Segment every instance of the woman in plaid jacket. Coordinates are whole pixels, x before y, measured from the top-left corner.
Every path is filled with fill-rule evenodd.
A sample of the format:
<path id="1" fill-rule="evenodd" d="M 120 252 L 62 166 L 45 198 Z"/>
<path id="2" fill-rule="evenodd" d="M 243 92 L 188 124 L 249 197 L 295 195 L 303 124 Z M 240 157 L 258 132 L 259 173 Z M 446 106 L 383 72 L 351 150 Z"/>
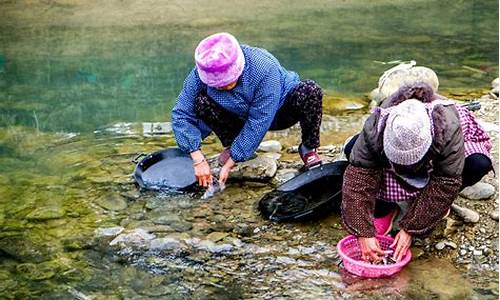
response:
<path id="1" fill-rule="evenodd" d="M 344 148 L 350 163 L 344 176 L 342 207 L 342 219 L 347 230 L 358 237 L 364 260 L 377 261 L 383 254 L 374 235 L 387 233 L 396 215 L 400 211 L 397 224 L 400 230 L 396 236 L 394 244 L 395 250 L 394 256 L 399 261 L 411 244 L 412 236 L 428 234 L 449 213 L 449 209 L 463 187 L 473 185 L 492 169 L 490 153 L 492 146 L 489 137 L 467 109 L 439 95 L 426 83 L 421 82 L 402 87 L 373 112 L 367 120 L 361 133 L 353 138 Z M 395 208 L 384 216 L 377 216 L 375 211 L 384 211 L 383 207 L 391 207 Z"/>

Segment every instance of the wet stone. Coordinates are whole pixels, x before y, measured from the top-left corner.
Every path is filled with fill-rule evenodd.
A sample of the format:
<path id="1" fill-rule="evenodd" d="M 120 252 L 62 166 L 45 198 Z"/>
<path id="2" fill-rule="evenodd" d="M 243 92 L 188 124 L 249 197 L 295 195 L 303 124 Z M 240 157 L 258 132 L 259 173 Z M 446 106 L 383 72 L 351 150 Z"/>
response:
<path id="1" fill-rule="evenodd" d="M 234 232 L 242 236 L 247 237 L 253 235 L 253 227 L 246 224 L 240 223 L 238 225 L 237 223 L 234 229 Z"/>
<path id="2" fill-rule="evenodd" d="M 27 263 L 16 265 L 16 269 L 20 274 L 28 279 L 35 281 L 39 281 L 49 279 L 55 276 L 59 268 L 60 270 L 59 264 L 53 261 L 44 262 L 39 264 Z"/>
<path id="3" fill-rule="evenodd" d="M 122 232 L 123 232 L 124 228 L 120 226 L 114 226 L 116 227 L 98 228 L 95 231 L 95 233 L 97 237 L 114 237 L 118 235 Z"/>
<path id="4" fill-rule="evenodd" d="M 166 225 L 170 225 L 181 221 L 181 219 L 177 214 L 171 213 L 167 213 L 169 214 L 162 214 L 158 215 L 156 214 L 152 214 L 152 218 L 151 220 L 156 224 Z"/>
<path id="5" fill-rule="evenodd" d="M 436 244 L 435 247 L 437 250 L 443 250 L 445 247 L 446 246 L 444 242 L 440 242 Z"/>
<path id="6" fill-rule="evenodd" d="M 499 214 L 497 209 L 494 210 L 489 214 L 492 219 L 498 221 L 499 219 Z"/>
<path id="7" fill-rule="evenodd" d="M 230 234 L 223 232 L 213 232 L 209 234 L 208 234 L 206 238 L 211 241 L 213 242 L 217 242 L 221 240 L 222 240 Z"/>
<path id="8" fill-rule="evenodd" d="M 271 179 L 276 173 L 277 169 L 277 164 L 275 160 L 270 158 L 264 157 L 257 157 L 257 158 L 241 163 L 237 164 L 230 175 L 230 178 L 240 180 L 248 180 L 267 181 Z"/>
<path id="9" fill-rule="evenodd" d="M 58 219 L 64 217 L 65 213 L 64 209 L 62 207 L 56 206 L 52 206 L 48 207 L 41 207 L 34 210 L 25 217 L 29 220 L 35 220 L 40 221 L 54 219 Z"/>
<path id="10" fill-rule="evenodd" d="M 114 239 L 110 242 L 110 246 L 118 245 L 133 246 L 141 247 L 148 246 L 150 240 L 154 239 L 155 237 L 154 235 L 149 233 L 143 229 L 137 228 L 121 234 Z"/>
<path id="11" fill-rule="evenodd" d="M 276 175 L 275 180 L 278 184 L 281 184 L 293 178 L 299 174 L 299 172 L 295 169 L 287 168 L 289 169 L 279 169 Z"/>
<path id="12" fill-rule="evenodd" d="M 150 249 L 155 250 L 175 250 L 180 248 L 184 245 L 178 240 L 170 237 L 164 237 L 166 238 L 161 238 L 153 239 L 150 244 Z"/>
<path id="13" fill-rule="evenodd" d="M 110 194 L 103 196 L 96 200 L 96 203 L 103 208 L 107 210 L 114 211 L 118 211 L 126 209 L 128 205 L 127 202 L 121 195 L 113 193 L 110 193 Z"/>
<path id="14" fill-rule="evenodd" d="M 492 185 L 488 183 L 483 182 L 479 182 L 471 186 L 467 187 L 463 189 L 460 193 L 461 196 L 471 200 L 479 200 L 488 199 L 492 197 L 495 193 L 495 187 Z"/>
<path id="15" fill-rule="evenodd" d="M 462 218 L 464 222 L 469 223 L 475 223 L 479 222 L 480 217 L 478 213 L 472 210 L 467 208 L 461 207 L 453 203 L 452 207 L 453 211 L 460 217 Z"/>

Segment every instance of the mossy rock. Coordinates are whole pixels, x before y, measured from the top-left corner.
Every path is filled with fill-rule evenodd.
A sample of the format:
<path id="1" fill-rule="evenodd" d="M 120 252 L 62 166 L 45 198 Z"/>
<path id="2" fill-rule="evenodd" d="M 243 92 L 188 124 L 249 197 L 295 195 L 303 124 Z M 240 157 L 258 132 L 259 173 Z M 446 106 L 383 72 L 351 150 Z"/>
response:
<path id="1" fill-rule="evenodd" d="M 347 97 L 328 95 L 323 96 L 323 111 L 325 114 L 336 115 L 342 114 L 347 112 L 360 111 L 364 112 L 368 106 L 368 101 L 361 98 Z"/>
<path id="2" fill-rule="evenodd" d="M 62 207 L 56 206 L 50 206 L 46 207 L 41 207 L 34 210 L 26 216 L 26 219 L 30 220 L 41 221 L 53 219 L 58 219 L 64 217 L 65 213 L 64 209 Z"/>
<path id="3" fill-rule="evenodd" d="M 98 205 L 105 209 L 113 211 L 118 211 L 126 209 L 128 206 L 126 199 L 117 193 L 110 193 L 108 194 L 103 196 L 97 199 L 96 202 Z"/>
<path id="4" fill-rule="evenodd" d="M 24 277 L 30 280 L 37 281 L 45 280 L 54 277 L 56 273 L 53 268 L 51 264 L 42 263 L 37 265 L 32 263 L 25 263 L 17 265 L 16 270 Z"/>

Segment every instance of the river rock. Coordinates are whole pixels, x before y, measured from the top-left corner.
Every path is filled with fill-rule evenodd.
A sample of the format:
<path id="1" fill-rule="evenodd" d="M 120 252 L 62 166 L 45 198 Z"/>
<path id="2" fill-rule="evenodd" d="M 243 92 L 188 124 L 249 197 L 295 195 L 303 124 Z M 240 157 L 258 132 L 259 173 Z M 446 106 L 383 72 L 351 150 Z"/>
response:
<path id="1" fill-rule="evenodd" d="M 49 206 L 47 207 L 40 207 L 36 209 L 29 213 L 26 217 L 26 219 L 31 220 L 44 221 L 42 220 L 58 219 L 64 217 L 65 213 L 64 209 L 62 207 L 56 206 Z"/>
<path id="2" fill-rule="evenodd" d="M 117 193 L 111 193 L 109 194 L 101 197 L 96 200 L 96 203 L 103 208 L 107 210 L 114 211 L 118 211 L 126 209 L 128 205 L 126 200 L 122 196 Z"/>
<path id="3" fill-rule="evenodd" d="M 278 161 L 281 157 L 282 155 L 280 153 L 268 152 L 267 153 L 263 153 L 261 156 L 263 157 L 270 158 L 276 161 Z"/>
<path id="4" fill-rule="evenodd" d="M 277 164 L 275 160 L 270 158 L 264 157 L 257 157 L 257 158 L 241 163 L 237 164 L 230 175 L 230 177 L 234 179 L 245 180 L 268 181 L 276 174 L 277 170 Z"/>
<path id="5" fill-rule="evenodd" d="M 467 208 L 461 207 L 455 204 L 452 204 L 452 207 L 453 211 L 467 223 L 476 223 L 480 220 L 480 215 L 476 212 L 472 210 Z"/>
<path id="6" fill-rule="evenodd" d="M 150 249 L 155 250 L 176 250 L 182 247 L 183 245 L 179 240 L 169 237 L 165 237 L 163 238 L 158 238 L 151 240 L 150 247 Z"/>
<path id="7" fill-rule="evenodd" d="M 282 169 L 278 170 L 276 175 L 275 177 L 275 181 L 279 184 L 283 183 L 293 178 L 299 174 L 298 170 L 289 168 L 285 169 Z"/>
<path id="8" fill-rule="evenodd" d="M 439 250 L 443 250 L 445 247 L 446 246 L 444 242 L 442 241 L 440 242 L 438 242 L 435 246 L 436 249 Z"/>
<path id="9" fill-rule="evenodd" d="M 95 231 L 95 233 L 96 237 L 100 238 L 101 237 L 114 237 L 118 235 L 124 231 L 124 228 L 120 226 L 114 226 L 116 227 L 98 228 Z"/>
<path id="10" fill-rule="evenodd" d="M 206 238 L 211 241 L 213 242 L 217 242 L 223 239 L 229 235 L 228 233 L 222 232 L 213 232 L 209 234 L 208 234 Z"/>
<path id="11" fill-rule="evenodd" d="M 181 219 L 178 215 L 174 213 L 158 214 L 154 211 L 153 211 L 151 220 L 156 224 L 166 225 L 170 225 L 174 223 L 182 221 L 181 220 Z"/>
<path id="12" fill-rule="evenodd" d="M 270 141 L 265 141 L 260 144 L 258 148 L 258 151 L 264 152 L 268 152 L 277 153 L 281 152 L 282 146 L 280 142 L 275 140 L 268 140 Z"/>
<path id="13" fill-rule="evenodd" d="M 16 265 L 16 270 L 21 274 L 28 279 L 35 281 L 39 281 L 49 279 L 55 276 L 56 273 L 54 269 L 54 264 L 51 262 L 44 262 L 39 264 L 25 263 Z"/>
<path id="14" fill-rule="evenodd" d="M 155 238 L 155 235 L 148 233 L 145 229 L 137 228 L 124 233 L 119 235 L 114 239 L 110 242 L 110 246 L 116 246 L 114 245 L 125 246 L 145 247 L 149 246 L 150 241 Z"/>
<path id="15" fill-rule="evenodd" d="M 498 209 L 493 210 L 490 214 L 489 214 L 492 219 L 498 221 L 499 219 L 499 214 Z"/>
<path id="16" fill-rule="evenodd" d="M 499 95 L 499 88 L 500 82 L 500 78 L 497 78 L 493 80 L 491 84 L 492 86 L 492 92 L 498 95 Z"/>
<path id="17" fill-rule="evenodd" d="M 477 200 L 488 199 L 492 197 L 495 193 L 495 187 L 492 185 L 488 183 L 483 182 L 479 182 L 471 186 L 464 188 L 460 193 L 461 196 L 471 200 Z"/>
<path id="18" fill-rule="evenodd" d="M 388 70 L 380 77 L 378 86 L 380 94 L 378 98 L 380 102 L 386 99 L 404 85 L 409 85 L 418 82 L 424 82 L 431 86 L 434 91 L 438 91 L 439 81 L 437 75 L 432 69 L 421 66 L 415 66 L 415 62 L 413 61 L 410 63 L 406 63 L 398 65 Z"/>

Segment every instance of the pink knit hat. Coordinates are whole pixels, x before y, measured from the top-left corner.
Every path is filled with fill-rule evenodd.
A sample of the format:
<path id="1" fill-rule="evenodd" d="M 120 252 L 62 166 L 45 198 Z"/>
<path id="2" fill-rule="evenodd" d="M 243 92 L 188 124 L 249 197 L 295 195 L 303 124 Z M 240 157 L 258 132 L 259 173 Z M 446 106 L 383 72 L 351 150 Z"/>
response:
<path id="1" fill-rule="evenodd" d="M 243 71 L 245 63 L 244 55 L 238 42 L 235 37 L 228 33 L 217 33 L 202 40 L 197 47 L 195 51 L 195 60 L 199 76 L 202 81 L 209 86 L 218 88 L 223 87 L 237 80 Z"/>
<path id="2" fill-rule="evenodd" d="M 426 109 L 425 104 L 415 99 L 409 99 L 392 108 L 387 118 L 386 125 L 384 130 L 383 143 L 384 152 L 389 160 L 394 163 L 401 165 L 411 165 L 420 161 L 426 154 L 432 143 L 431 121 Z"/>

